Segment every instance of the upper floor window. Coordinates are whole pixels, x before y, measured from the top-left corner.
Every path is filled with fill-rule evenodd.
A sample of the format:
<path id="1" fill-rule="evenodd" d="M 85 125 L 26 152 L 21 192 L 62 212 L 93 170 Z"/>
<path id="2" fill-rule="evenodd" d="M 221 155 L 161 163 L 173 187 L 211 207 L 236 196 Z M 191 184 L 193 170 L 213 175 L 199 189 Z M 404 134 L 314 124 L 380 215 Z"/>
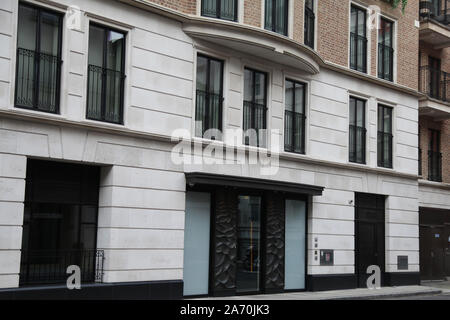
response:
<path id="1" fill-rule="evenodd" d="M 358 98 L 350 97 L 349 124 L 349 161 L 355 163 L 366 164 L 366 133 L 367 131 L 365 125 L 365 109 L 366 101 Z"/>
<path id="2" fill-rule="evenodd" d="M 351 15 L 350 38 L 350 67 L 351 69 L 366 73 L 367 71 L 367 42 L 366 19 L 366 10 L 353 6 L 351 8 Z"/>
<path id="3" fill-rule="evenodd" d="M 303 154 L 305 153 L 305 92 L 306 85 L 297 81 L 286 80 L 285 89 L 285 151 Z"/>
<path id="4" fill-rule="evenodd" d="M 265 0 L 265 29 L 284 35 L 287 35 L 288 23 L 288 0 Z"/>
<path id="5" fill-rule="evenodd" d="M 377 150 L 378 156 L 378 166 L 380 167 L 393 168 L 393 163 L 392 159 L 393 157 L 393 145 L 392 122 L 392 108 L 387 106 L 379 105 L 378 108 L 378 146 Z"/>
<path id="6" fill-rule="evenodd" d="M 18 17 L 17 51 L 16 74 L 15 99 L 15 106 L 35 110 L 53 113 L 59 113 L 59 108 L 60 96 L 61 58 L 62 15 L 37 7 L 20 3 Z"/>
<path id="7" fill-rule="evenodd" d="M 267 77 L 266 73 L 246 68 L 244 74 L 244 111 L 243 120 L 244 140 L 244 144 L 259 147 L 265 147 L 265 130 L 267 127 L 266 121 L 267 113 L 267 95 L 266 91 L 267 85 Z"/>
<path id="8" fill-rule="evenodd" d="M 314 4 L 314 0 L 306 0 L 305 3 L 305 10 L 304 31 L 304 44 L 314 49 L 315 43 L 315 21 Z"/>
<path id="9" fill-rule="evenodd" d="M 124 84 L 125 76 L 124 72 L 125 66 L 125 34 L 121 32 L 113 30 L 107 27 L 91 24 L 89 30 L 88 79 L 87 119 L 89 119 L 119 124 L 123 124 L 123 112 Z"/>
<path id="10" fill-rule="evenodd" d="M 223 89 L 223 62 L 215 59 L 200 55 L 197 58 L 196 103 L 196 109 L 195 118 L 196 124 L 195 131 L 197 137 L 202 137 L 215 140 L 217 139 L 221 139 L 222 121 Z M 205 137 L 205 133 L 210 130 L 207 134 Z"/>
<path id="11" fill-rule="evenodd" d="M 202 0 L 201 8 L 201 12 L 202 16 L 216 18 L 220 19 L 233 21 L 237 21 L 237 9 L 238 7 L 237 0 Z"/>
<path id="12" fill-rule="evenodd" d="M 440 136 L 440 131 L 431 129 L 429 131 L 429 139 L 428 162 L 428 177 L 430 181 L 442 182 L 442 154 L 440 150 L 441 139 Z"/>
<path id="13" fill-rule="evenodd" d="M 378 77 L 389 81 L 393 81 L 393 60 L 394 56 L 393 41 L 393 22 L 387 20 L 381 17 L 380 22 L 380 26 L 378 34 Z"/>

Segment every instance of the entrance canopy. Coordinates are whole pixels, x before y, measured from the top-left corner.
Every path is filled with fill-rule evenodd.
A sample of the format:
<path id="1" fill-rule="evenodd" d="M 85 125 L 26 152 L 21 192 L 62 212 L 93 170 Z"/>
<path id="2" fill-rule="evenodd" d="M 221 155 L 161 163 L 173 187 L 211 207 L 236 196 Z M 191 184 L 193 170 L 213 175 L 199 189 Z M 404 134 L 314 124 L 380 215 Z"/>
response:
<path id="1" fill-rule="evenodd" d="M 292 194 L 298 194 L 316 196 L 321 196 L 323 192 L 324 187 L 301 184 L 264 179 L 234 176 L 220 175 L 205 173 L 191 172 L 193 173 L 185 173 L 187 184 L 192 187 L 198 185 L 213 185 L 227 187 L 232 187 L 245 189 L 264 190 L 284 192 Z"/>

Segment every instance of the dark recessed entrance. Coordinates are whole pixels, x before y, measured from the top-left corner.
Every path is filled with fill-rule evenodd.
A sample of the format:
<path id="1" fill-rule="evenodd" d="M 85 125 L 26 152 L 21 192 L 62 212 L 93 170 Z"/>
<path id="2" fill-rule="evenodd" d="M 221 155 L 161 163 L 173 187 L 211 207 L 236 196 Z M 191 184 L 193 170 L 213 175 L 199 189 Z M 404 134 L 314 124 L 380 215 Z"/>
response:
<path id="1" fill-rule="evenodd" d="M 28 160 L 27 167 L 25 204 L 24 215 L 20 280 L 20 285 L 27 285 L 51 283 L 65 283 L 68 276 L 65 271 L 70 264 L 80 266 L 82 282 L 94 282 L 98 275 L 102 252 L 96 251 L 99 183 L 100 168 L 96 167 L 46 161 Z"/>
<path id="2" fill-rule="evenodd" d="M 355 204 L 355 248 L 356 252 L 355 257 L 355 264 L 358 281 L 358 287 L 365 288 L 367 280 L 370 275 L 367 274 L 367 268 L 372 265 L 376 265 L 380 267 L 382 274 L 381 284 L 384 285 L 385 259 L 385 197 L 377 195 L 357 193 Z"/>

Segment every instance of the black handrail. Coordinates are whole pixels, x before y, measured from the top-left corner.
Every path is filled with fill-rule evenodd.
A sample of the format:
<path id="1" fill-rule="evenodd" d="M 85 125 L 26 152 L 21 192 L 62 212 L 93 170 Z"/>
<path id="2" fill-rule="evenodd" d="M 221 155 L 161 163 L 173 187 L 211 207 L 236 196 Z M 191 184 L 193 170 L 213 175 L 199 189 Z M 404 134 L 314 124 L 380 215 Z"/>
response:
<path id="1" fill-rule="evenodd" d="M 419 13 L 422 21 L 429 20 L 433 20 L 446 25 L 450 25 L 450 0 L 421 0 L 419 7 Z"/>
<path id="2" fill-rule="evenodd" d="M 203 137 L 204 137 L 205 132 L 211 129 L 216 129 L 218 132 L 213 134 L 218 134 L 222 129 L 222 119 L 223 97 L 221 94 L 217 94 L 200 90 L 196 90 L 196 119 L 197 125 L 201 125 L 195 129 L 201 132 L 196 132 Z M 213 140 L 219 140 L 222 138 L 214 135 Z"/>
<path id="3" fill-rule="evenodd" d="M 420 66 L 419 88 L 420 92 L 426 93 L 429 97 L 440 100 L 445 102 L 450 100 L 450 73 L 445 72 L 441 70 L 433 68 L 429 66 Z"/>

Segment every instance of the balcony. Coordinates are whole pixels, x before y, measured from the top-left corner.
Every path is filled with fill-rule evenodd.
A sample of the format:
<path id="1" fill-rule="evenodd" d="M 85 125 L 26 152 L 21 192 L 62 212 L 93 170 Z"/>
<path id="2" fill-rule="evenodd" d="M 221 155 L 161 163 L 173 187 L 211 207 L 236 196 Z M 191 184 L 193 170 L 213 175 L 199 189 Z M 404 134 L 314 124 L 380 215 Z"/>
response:
<path id="1" fill-rule="evenodd" d="M 450 73 L 435 69 L 428 66 L 420 66 L 419 83 L 419 91 L 427 95 L 427 98 L 420 100 L 420 115 L 430 116 L 431 117 L 438 121 L 445 120 L 450 118 Z"/>
<path id="2" fill-rule="evenodd" d="M 419 33 L 420 37 L 420 40 L 426 43 L 436 49 L 441 49 L 450 47 L 450 0 L 430 0 L 426 1 L 422 0 L 420 3 L 420 20 L 421 20 Z"/>
<path id="3" fill-rule="evenodd" d="M 20 286 L 50 284 L 65 284 L 70 274 L 66 273 L 68 266 L 75 265 L 81 268 L 81 283 L 87 283 L 102 282 L 103 276 L 104 250 L 69 250 L 65 251 L 59 250 L 22 250 L 21 255 Z"/>

